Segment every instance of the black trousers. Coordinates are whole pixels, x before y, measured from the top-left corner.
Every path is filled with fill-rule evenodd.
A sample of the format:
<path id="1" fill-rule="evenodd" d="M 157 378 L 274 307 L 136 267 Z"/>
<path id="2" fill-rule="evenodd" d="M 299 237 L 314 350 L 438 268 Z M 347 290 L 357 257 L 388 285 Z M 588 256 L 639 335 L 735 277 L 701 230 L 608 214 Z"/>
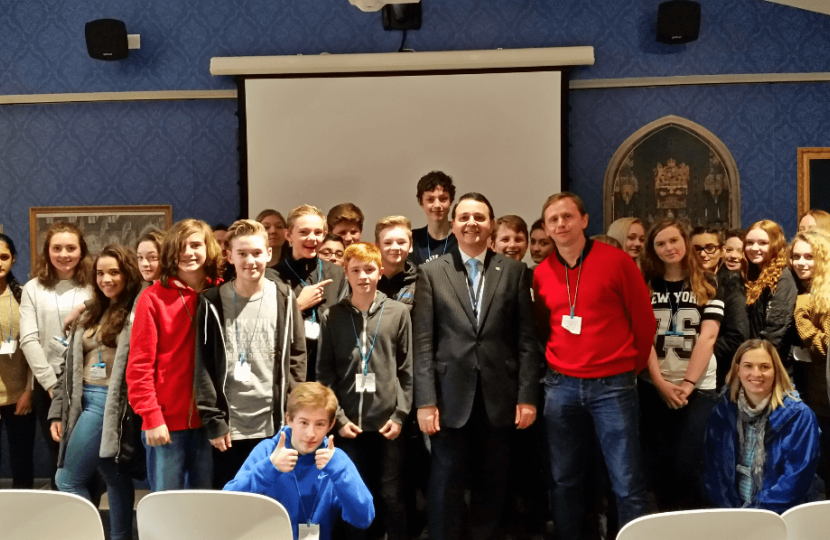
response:
<path id="1" fill-rule="evenodd" d="M 213 489 L 222 490 L 224 486 L 234 478 L 252 451 L 264 438 L 234 440 L 229 448 L 223 453 L 213 447 Z"/>
<path id="2" fill-rule="evenodd" d="M 0 406 L 0 432 L 5 428 L 9 445 L 9 462 L 11 467 L 13 480 L 12 489 L 32 489 L 34 485 L 34 473 L 33 458 L 36 423 L 35 413 L 31 412 L 25 415 L 15 416 L 16 404 Z"/>
<path id="3" fill-rule="evenodd" d="M 50 428 L 51 424 L 48 419 L 48 414 L 52 400 L 47 390 L 42 387 L 39 382 L 35 381 L 32 396 L 32 405 L 34 413 L 49 451 L 50 457 L 47 473 L 50 479 L 52 490 L 57 490 L 55 479 L 59 450 L 59 443 L 52 439 Z"/>
<path id="4" fill-rule="evenodd" d="M 405 440 L 401 436 L 390 441 L 377 432 L 364 432 L 353 439 L 338 437 L 336 446 L 342 449 L 352 460 L 374 499 L 375 518 L 368 530 L 360 530 L 344 522 L 341 537 L 349 540 L 382 539 L 385 532 L 388 540 L 403 540 L 407 538 L 407 523 L 403 492 L 404 480 L 404 456 Z"/>
<path id="5" fill-rule="evenodd" d="M 466 424 L 460 428 L 441 427 L 440 431 L 431 436 L 432 453 L 428 518 L 430 540 L 459 540 L 467 537 L 464 531 L 469 531 L 469 537 L 473 540 L 486 540 L 499 533 L 507 489 L 511 440 L 515 427 L 497 428 L 492 426 L 487 418 L 479 382 L 471 414 Z M 470 486 L 470 505 L 468 513 L 464 499 L 465 479 Z"/>

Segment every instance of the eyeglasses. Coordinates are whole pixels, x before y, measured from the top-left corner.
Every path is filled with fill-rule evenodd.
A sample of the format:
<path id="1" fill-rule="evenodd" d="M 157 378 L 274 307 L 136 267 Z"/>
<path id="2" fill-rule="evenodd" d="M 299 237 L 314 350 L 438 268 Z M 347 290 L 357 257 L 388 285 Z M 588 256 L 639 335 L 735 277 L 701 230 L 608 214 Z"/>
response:
<path id="1" fill-rule="evenodd" d="M 344 255 L 344 251 L 335 251 L 327 249 L 318 251 L 318 255 L 324 257 L 329 257 L 333 256 L 338 259 L 342 259 Z"/>
<path id="2" fill-rule="evenodd" d="M 705 246 L 701 246 L 695 245 L 694 248 L 697 253 L 705 252 L 710 255 L 714 254 L 715 252 L 719 250 L 721 246 L 714 244 L 706 244 Z"/>

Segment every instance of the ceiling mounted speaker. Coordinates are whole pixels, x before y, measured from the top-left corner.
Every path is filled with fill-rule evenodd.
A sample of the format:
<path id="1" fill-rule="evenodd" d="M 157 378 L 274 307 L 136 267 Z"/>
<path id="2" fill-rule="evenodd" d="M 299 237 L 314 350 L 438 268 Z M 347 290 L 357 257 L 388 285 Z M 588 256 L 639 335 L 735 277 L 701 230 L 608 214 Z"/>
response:
<path id="1" fill-rule="evenodd" d="M 125 23 L 121 21 L 112 19 L 98 19 L 85 24 L 85 34 L 88 53 L 92 58 L 109 61 L 126 59 L 129 55 L 127 32 Z"/>
<path id="2" fill-rule="evenodd" d="M 698 39 L 701 19 L 701 5 L 697 2 L 686 0 L 673 0 L 659 4 L 657 17 L 656 36 L 658 42 L 669 44 L 680 44 L 690 42 Z"/>

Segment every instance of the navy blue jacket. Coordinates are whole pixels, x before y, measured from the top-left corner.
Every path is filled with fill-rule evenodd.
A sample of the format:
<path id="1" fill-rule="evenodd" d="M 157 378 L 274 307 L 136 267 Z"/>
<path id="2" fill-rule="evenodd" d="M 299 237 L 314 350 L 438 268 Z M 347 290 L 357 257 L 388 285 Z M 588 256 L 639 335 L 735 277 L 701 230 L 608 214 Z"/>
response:
<path id="1" fill-rule="evenodd" d="M 770 413 L 765 436 L 766 458 L 764 468 L 763 484 L 760 492 L 752 493 L 752 501 L 747 507 L 766 509 L 779 513 L 804 502 L 815 476 L 819 454 L 819 430 L 815 415 L 805 403 L 785 396 L 783 405 Z M 737 405 L 729 399 L 727 390 L 720 398 L 708 421 L 705 440 L 705 466 L 704 479 L 707 495 L 715 506 L 725 508 L 740 508 L 745 505 L 738 492 L 736 480 L 736 467 L 740 452 L 737 431 Z"/>

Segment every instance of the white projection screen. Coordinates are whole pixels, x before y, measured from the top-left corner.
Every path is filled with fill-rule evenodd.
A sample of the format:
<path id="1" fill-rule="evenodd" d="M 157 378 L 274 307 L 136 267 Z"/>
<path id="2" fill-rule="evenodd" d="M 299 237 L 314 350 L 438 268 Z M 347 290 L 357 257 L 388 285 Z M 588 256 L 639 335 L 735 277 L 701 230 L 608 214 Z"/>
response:
<path id="1" fill-rule="evenodd" d="M 544 198 L 560 190 L 562 184 L 563 120 L 562 72 L 555 70 L 534 71 L 408 75 L 271 78 L 246 78 L 244 84 L 245 129 L 247 170 L 247 216 L 254 217 L 264 208 L 274 208 L 284 213 L 301 204 L 313 204 L 325 212 L 338 203 L 353 202 L 365 212 L 364 240 L 374 241 L 374 224 L 382 217 L 398 213 L 408 216 L 416 228 L 425 225 L 425 217 L 415 198 L 417 180 L 431 170 L 442 170 L 454 178 L 458 195 L 475 190 L 489 198 L 497 215 L 520 214 L 530 225 L 539 215 Z"/>

